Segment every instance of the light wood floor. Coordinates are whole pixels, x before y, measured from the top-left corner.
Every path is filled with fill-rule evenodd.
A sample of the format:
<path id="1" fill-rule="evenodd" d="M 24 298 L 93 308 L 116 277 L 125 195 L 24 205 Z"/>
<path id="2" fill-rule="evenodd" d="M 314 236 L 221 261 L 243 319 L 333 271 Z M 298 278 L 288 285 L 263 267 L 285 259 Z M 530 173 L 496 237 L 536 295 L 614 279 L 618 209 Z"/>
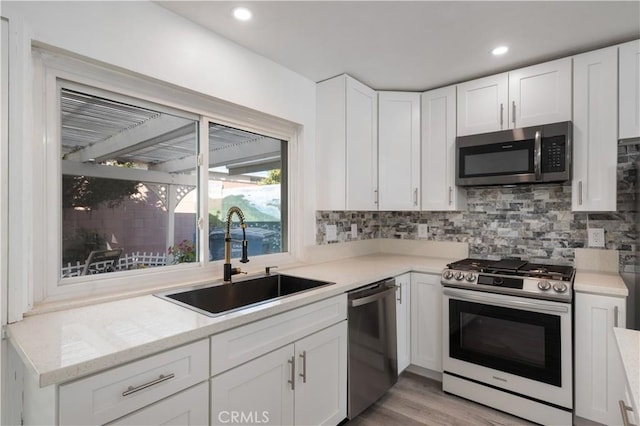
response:
<path id="1" fill-rule="evenodd" d="M 378 401 L 346 425 L 351 426 L 379 426 L 446 425 L 535 425 L 527 421 L 447 393 L 442 392 L 441 383 L 412 373 L 404 372 L 399 378 L 397 383 Z"/>

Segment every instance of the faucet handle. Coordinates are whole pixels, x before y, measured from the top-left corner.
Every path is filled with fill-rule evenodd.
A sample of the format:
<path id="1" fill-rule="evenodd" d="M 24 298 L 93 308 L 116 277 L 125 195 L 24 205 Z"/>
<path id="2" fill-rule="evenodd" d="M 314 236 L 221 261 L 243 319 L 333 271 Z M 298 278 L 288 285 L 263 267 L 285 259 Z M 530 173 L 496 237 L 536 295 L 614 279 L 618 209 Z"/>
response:
<path id="1" fill-rule="evenodd" d="M 266 266 L 265 269 L 265 274 L 269 275 L 270 273 L 270 269 L 274 268 L 278 268 L 278 266 Z"/>

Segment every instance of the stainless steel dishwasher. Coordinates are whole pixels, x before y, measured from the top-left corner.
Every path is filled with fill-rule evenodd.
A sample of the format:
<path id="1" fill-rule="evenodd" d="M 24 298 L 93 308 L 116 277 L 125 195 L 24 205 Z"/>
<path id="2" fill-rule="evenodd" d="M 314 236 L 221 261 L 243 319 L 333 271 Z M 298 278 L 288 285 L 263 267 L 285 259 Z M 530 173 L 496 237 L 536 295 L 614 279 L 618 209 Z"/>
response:
<path id="1" fill-rule="evenodd" d="M 348 416 L 350 420 L 354 418 L 378 399 L 397 381 L 397 344 L 396 321 L 395 282 L 393 278 L 371 284 L 348 293 L 348 334 L 349 340 L 348 351 L 349 355 L 348 370 Z"/>

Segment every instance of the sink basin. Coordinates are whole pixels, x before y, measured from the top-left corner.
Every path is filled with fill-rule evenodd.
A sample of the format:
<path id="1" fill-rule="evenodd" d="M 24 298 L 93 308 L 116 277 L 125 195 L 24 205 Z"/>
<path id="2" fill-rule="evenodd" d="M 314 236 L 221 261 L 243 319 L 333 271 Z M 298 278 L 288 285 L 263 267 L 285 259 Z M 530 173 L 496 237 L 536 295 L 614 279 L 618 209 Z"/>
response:
<path id="1" fill-rule="evenodd" d="M 159 293 L 156 296 L 194 310 L 209 316 L 217 316 L 238 310 L 320 287 L 333 284 L 334 283 L 278 274 L 272 274 L 229 283 L 200 286 L 184 290 Z"/>

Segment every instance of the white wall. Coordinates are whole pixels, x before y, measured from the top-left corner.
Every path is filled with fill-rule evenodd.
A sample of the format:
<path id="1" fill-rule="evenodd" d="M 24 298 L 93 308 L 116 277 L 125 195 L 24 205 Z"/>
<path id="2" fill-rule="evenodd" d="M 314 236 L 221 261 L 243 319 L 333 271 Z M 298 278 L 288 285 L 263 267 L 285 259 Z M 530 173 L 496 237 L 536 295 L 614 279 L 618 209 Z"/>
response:
<path id="1" fill-rule="evenodd" d="M 85 58 L 91 59 L 281 118 L 304 126 L 300 143 L 304 173 L 299 180 L 301 200 L 291 206 L 297 209 L 292 213 L 303 221 L 293 236 L 299 246 L 315 245 L 315 83 L 267 59 L 245 49 L 153 3 L 145 1 L 98 1 L 40 2 L 2 1 L 2 16 L 8 18 L 11 31 L 17 28 L 24 41 L 17 44 L 17 57 L 27 72 L 13 72 L 10 85 L 22 89 L 23 98 L 30 99 L 31 80 L 28 49 L 31 41 L 67 51 Z M 24 259 L 23 273 L 17 275 L 20 282 L 29 278 L 30 260 Z M 30 119 L 27 111 L 20 121 L 26 130 Z M 27 150 L 21 164 L 29 166 L 29 154 Z M 25 229 L 25 234 L 36 231 Z"/>

